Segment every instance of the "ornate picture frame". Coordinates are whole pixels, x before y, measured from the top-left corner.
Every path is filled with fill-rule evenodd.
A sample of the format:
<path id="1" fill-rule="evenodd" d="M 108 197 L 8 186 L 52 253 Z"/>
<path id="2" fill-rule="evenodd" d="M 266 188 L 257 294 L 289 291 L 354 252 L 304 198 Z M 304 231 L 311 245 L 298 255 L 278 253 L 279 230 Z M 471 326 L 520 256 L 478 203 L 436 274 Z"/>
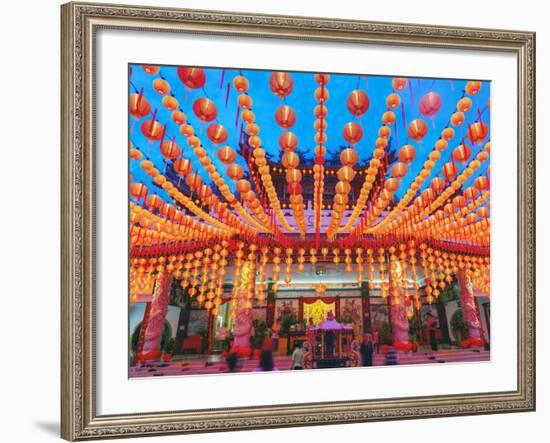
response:
<path id="1" fill-rule="evenodd" d="M 510 31 L 298 17 L 83 3 L 69 3 L 62 6 L 62 115 L 62 175 L 61 179 L 62 295 L 61 436 L 70 441 L 98 438 L 205 432 L 435 417 L 530 411 L 535 410 L 535 33 Z M 323 42 L 347 42 L 452 49 L 468 49 L 509 52 L 517 55 L 518 93 L 518 255 L 517 320 L 518 336 L 517 359 L 517 389 L 512 391 L 438 396 L 349 401 L 183 411 L 164 411 L 141 414 L 96 415 L 95 332 L 95 269 L 96 251 L 95 220 L 96 203 L 95 192 L 95 34 L 98 29 L 109 29 L 260 37 Z"/>

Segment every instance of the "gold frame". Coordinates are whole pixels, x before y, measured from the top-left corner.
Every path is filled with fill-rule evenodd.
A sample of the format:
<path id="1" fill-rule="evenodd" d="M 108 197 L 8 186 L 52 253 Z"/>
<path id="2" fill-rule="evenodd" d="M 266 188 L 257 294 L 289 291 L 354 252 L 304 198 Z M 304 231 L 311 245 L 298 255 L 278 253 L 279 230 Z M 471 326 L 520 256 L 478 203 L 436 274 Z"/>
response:
<path id="1" fill-rule="evenodd" d="M 62 245 L 61 415 L 61 436 L 70 441 L 98 438 L 220 431 L 464 415 L 535 410 L 535 33 L 510 31 L 298 17 L 102 4 L 70 3 L 62 6 L 61 70 L 62 74 L 62 183 L 61 229 Z M 434 48 L 455 48 L 510 52 L 517 55 L 518 67 L 518 384 L 515 391 L 408 398 L 252 407 L 98 416 L 95 410 L 95 317 L 94 313 L 95 293 L 94 95 L 94 38 L 96 29 L 109 28 L 164 32 L 178 32 L 326 41 L 420 46 Z"/>

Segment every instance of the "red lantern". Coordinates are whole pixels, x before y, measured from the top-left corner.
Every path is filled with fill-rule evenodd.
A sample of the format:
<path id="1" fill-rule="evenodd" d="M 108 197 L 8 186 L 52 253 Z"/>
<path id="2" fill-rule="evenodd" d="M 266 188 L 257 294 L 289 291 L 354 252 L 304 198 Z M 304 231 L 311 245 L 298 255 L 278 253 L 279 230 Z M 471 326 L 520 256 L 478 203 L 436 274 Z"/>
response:
<path id="1" fill-rule="evenodd" d="M 397 93 L 393 93 L 388 95 L 386 99 L 386 103 L 389 109 L 395 109 L 400 105 L 401 101 L 400 97 Z"/>
<path id="2" fill-rule="evenodd" d="M 141 130 L 144 136 L 151 141 L 159 140 L 163 137 L 165 129 L 163 125 L 156 120 L 145 120 L 141 125 Z"/>
<path id="3" fill-rule="evenodd" d="M 291 107 L 287 105 L 283 105 L 278 108 L 275 114 L 275 119 L 278 125 L 283 128 L 287 129 L 293 126 L 296 122 L 296 115 L 294 111 Z"/>
<path id="4" fill-rule="evenodd" d="M 390 125 L 394 123 L 395 123 L 396 119 L 395 113 L 391 111 L 386 111 L 382 116 L 382 122 L 386 125 Z"/>
<path id="5" fill-rule="evenodd" d="M 322 87 L 318 87 L 315 91 L 314 93 L 314 97 L 317 102 L 322 103 L 326 102 L 329 98 L 329 94 L 328 89 Z"/>
<path id="6" fill-rule="evenodd" d="M 358 154 L 356 150 L 352 148 L 347 148 L 343 150 L 342 151 L 340 155 L 340 160 L 343 166 L 354 166 L 358 161 Z"/>
<path id="7" fill-rule="evenodd" d="M 449 181 L 455 180 L 454 179 L 458 173 L 458 168 L 455 163 L 451 162 L 448 162 L 443 166 L 442 171 L 443 176 Z"/>
<path id="8" fill-rule="evenodd" d="M 234 86 L 237 91 L 241 93 L 247 92 L 249 88 L 249 81 L 244 76 L 240 75 L 239 75 L 234 78 L 233 83 Z"/>
<path id="9" fill-rule="evenodd" d="M 407 79 L 405 78 L 395 78 L 393 79 L 392 80 L 392 86 L 394 90 L 401 91 L 406 87 L 407 83 Z"/>
<path id="10" fill-rule="evenodd" d="M 400 179 L 406 175 L 408 168 L 406 164 L 405 163 L 397 162 L 391 169 L 391 174 L 394 178 L 399 179 Z"/>
<path id="11" fill-rule="evenodd" d="M 301 182 L 302 177 L 302 173 L 297 169 L 293 168 L 292 169 L 288 169 L 285 176 L 287 183 L 292 184 Z"/>
<path id="12" fill-rule="evenodd" d="M 384 138 L 388 138 L 391 134 L 391 129 L 388 127 L 390 126 L 382 126 L 381 128 L 380 126 L 378 133 L 380 137 Z"/>
<path id="13" fill-rule="evenodd" d="M 178 109 L 179 105 L 179 104 L 178 100 L 174 97 L 169 95 L 167 95 L 162 99 L 162 103 L 165 107 L 167 109 L 171 111 Z"/>
<path id="14" fill-rule="evenodd" d="M 199 89 L 203 87 L 205 83 L 206 79 L 205 73 L 202 68 L 198 68 L 180 67 L 177 72 L 180 79 L 184 85 L 191 89 Z"/>
<path id="15" fill-rule="evenodd" d="M 330 75 L 328 74 L 318 73 L 314 75 L 315 81 L 321 86 L 328 84 L 328 83 L 330 79 Z"/>
<path id="16" fill-rule="evenodd" d="M 424 138 L 428 131 L 427 124 L 421 119 L 415 119 L 409 124 L 408 129 L 408 136 L 414 140 L 420 142 Z"/>
<path id="17" fill-rule="evenodd" d="M 474 181 L 474 186 L 481 191 L 489 188 L 490 185 L 489 180 L 487 177 L 483 176 L 478 176 Z"/>
<path id="18" fill-rule="evenodd" d="M 325 132 L 327 129 L 328 125 L 325 119 L 318 119 L 314 121 L 314 129 L 318 132 Z"/>
<path id="19" fill-rule="evenodd" d="M 468 200 L 469 200 L 473 201 L 477 196 L 479 191 L 478 190 L 477 188 L 473 187 L 467 187 L 463 192 L 464 197 Z"/>
<path id="20" fill-rule="evenodd" d="M 184 113 L 180 111 L 174 111 L 172 114 L 172 120 L 178 125 L 182 125 L 186 123 L 186 117 Z"/>
<path id="21" fill-rule="evenodd" d="M 358 117 L 362 115 L 368 111 L 370 105 L 370 101 L 368 95 L 364 91 L 356 89 L 356 90 L 351 91 L 347 99 L 346 105 L 349 112 L 353 115 Z"/>
<path id="22" fill-rule="evenodd" d="M 441 109 L 442 101 L 440 96 L 434 92 L 429 92 L 423 96 L 420 102 L 419 107 L 420 113 L 426 117 L 433 118 L 437 113 Z"/>
<path id="23" fill-rule="evenodd" d="M 140 119 L 146 116 L 150 113 L 151 109 L 149 102 L 145 98 L 142 94 L 135 93 L 130 95 L 129 104 L 129 111 L 132 116 L 137 119 Z"/>
<path id="24" fill-rule="evenodd" d="M 293 88 L 293 81 L 289 73 L 283 72 L 273 72 L 270 77 L 269 82 L 270 88 L 274 94 L 281 98 L 288 96 L 292 92 Z"/>
<path id="25" fill-rule="evenodd" d="M 457 196 L 453 198 L 452 203 L 454 207 L 458 209 L 462 208 L 466 206 L 467 202 L 464 196 Z"/>
<path id="26" fill-rule="evenodd" d="M 160 72 L 160 68 L 158 66 L 150 65 L 143 65 L 142 68 L 147 74 L 151 75 L 155 75 L 159 73 Z"/>
<path id="27" fill-rule="evenodd" d="M 165 159 L 170 160 L 176 159 L 181 154 L 181 150 L 177 144 L 173 141 L 163 141 L 160 146 L 160 151 L 162 155 L 163 155 Z"/>
<path id="28" fill-rule="evenodd" d="M 214 102 L 207 98 L 203 97 L 196 100 L 193 104 L 193 110 L 196 115 L 201 121 L 205 122 L 209 122 L 217 118 L 217 109 Z"/>
<path id="29" fill-rule="evenodd" d="M 441 134 L 441 138 L 446 141 L 449 141 L 454 137 L 455 133 L 454 129 L 449 127 L 448 128 L 444 128 Z"/>
<path id="30" fill-rule="evenodd" d="M 473 143 L 480 144 L 484 141 L 482 140 L 487 137 L 489 133 L 489 129 L 487 125 L 480 121 L 481 122 L 476 122 L 469 126 L 467 132 L 467 138 Z"/>
<path id="31" fill-rule="evenodd" d="M 248 110 L 252 107 L 252 103 L 253 103 L 252 99 L 249 95 L 245 94 L 240 94 L 238 97 L 238 106 L 244 110 Z"/>
<path id="32" fill-rule="evenodd" d="M 480 90 L 482 86 L 481 82 L 479 81 L 470 81 L 466 84 L 465 88 L 465 92 L 469 95 L 472 96 L 477 94 Z"/>
<path id="33" fill-rule="evenodd" d="M 146 198 L 145 203 L 150 210 L 153 211 L 158 208 L 160 208 L 163 203 L 163 200 L 158 195 L 154 194 L 150 195 Z"/>
<path id="34" fill-rule="evenodd" d="M 384 189 L 389 192 L 394 192 L 398 189 L 400 184 L 398 180 L 394 178 L 388 178 L 384 183 Z"/>
<path id="35" fill-rule="evenodd" d="M 469 146 L 464 143 L 456 147 L 452 152 L 452 157 L 455 161 L 463 163 L 469 160 L 470 156 L 471 156 L 472 152 Z"/>
<path id="36" fill-rule="evenodd" d="M 421 193 L 421 197 L 423 201 L 426 206 L 433 201 L 435 197 L 435 193 L 434 192 L 431 188 L 427 188 Z"/>
<path id="37" fill-rule="evenodd" d="M 188 175 L 187 176 L 185 180 L 185 181 L 189 188 L 192 190 L 198 189 L 203 183 L 202 179 L 201 179 L 197 173 L 193 173 Z"/>
<path id="38" fill-rule="evenodd" d="M 139 200 L 147 195 L 148 191 L 147 186 L 142 183 L 132 183 L 130 186 L 130 194 L 137 200 Z"/>
<path id="39" fill-rule="evenodd" d="M 229 146 L 223 146 L 218 150 L 217 154 L 218 158 L 223 164 L 227 165 L 232 163 L 235 162 L 236 158 L 236 152 Z"/>
<path id="40" fill-rule="evenodd" d="M 315 117 L 319 119 L 323 118 L 323 119 L 327 117 L 328 113 L 328 109 L 326 106 L 318 105 L 314 108 L 314 113 Z"/>
<path id="41" fill-rule="evenodd" d="M 173 165 L 174 170 L 178 176 L 182 177 L 187 175 L 188 174 L 192 171 L 192 165 L 190 161 L 191 160 L 181 158 L 176 160 Z"/>
<path id="42" fill-rule="evenodd" d="M 337 175 L 337 176 L 340 181 L 347 182 L 351 182 L 355 176 L 355 171 L 349 166 L 343 166 L 338 170 Z"/>
<path id="43" fill-rule="evenodd" d="M 361 125 L 356 122 L 349 122 L 344 125 L 343 134 L 344 139 L 349 143 L 353 145 L 360 141 L 363 135 L 363 131 Z"/>
<path id="44" fill-rule="evenodd" d="M 415 148 L 411 145 L 406 144 L 399 150 L 398 157 L 399 161 L 405 163 L 405 164 L 409 164 L 413 161 L 416 156 L 416 152 Z"/>
<path id="45" fill-rule="evenodd" d="M 161 95 L 165 95 L 169 93 L 171 89 L 169 84 L 166 80 L 159 78 L 158 78 L 153 81 L 153 87 L 157 93 Z"/>
<path id="46" fill-rule="evenodd" d="M 212 190 L 208 185 L 202 184 L 198 189 L 197 193 L 200 198 L 204 201 L 208 200 L 212 195 Z"/>
<path id="47" fill-rule="evenodd" d="M 303 191 L 303 189 L 300 183 L 289 183 L 287 187 L 287 190 L 290 195 L 301 195 Z"/>
<path id="48" fill-rule="evenodd" d="M 286 169 L 298 167 L 299 163 L 299 156 L 295 153 L 291 151 L 289 151 L 284 153 L 281 159 L 282 164 Z"/>
<path id="49" fill-rule="evenodd" d="M 231 179 L 236 181 L 242 179 L 244 172 L 241 166 L 236 163 L 232 163 L 227 169 L 227 173 L 228 175 Z"/>
<path id="50" fill-rule="evenodd" d="M 208 126 L 206 133 L 209 139 L 215 144 L 220 144 L 225 142 L 228 138 L 228 134 L 225 128 L 220 124 L 212 124 Z"/>
<path id="51" fill-rule="evenodd" d="M 251 185 L 249 181 L 244 179 L 239 179 L 236 185 L 237 192 L 238 192 L 241 194 L 249 192 L 251 189 Z"/>
<path id="52" fill-rule="evenodd" d="M 279 138 L 279 145 L 282 150 L 286 152 L 287 151 L 295 151 L 297 147 L 298 141 L 296 135 L 289 131 L 285 131 Z"/>
<path id="53" fill-rule="evenodd" d="M 489 216 L 489 212 L 488 208 L 484 207 L 482 207 L 477 210 L 477 215 L 481 218 L 486 218 Z"/>
<path id="54" fill-rule="evenodd" d="M 430 188 L 437 194 L 439 194 L 445 187 L 445 180 L 439 177 L 435 177 L 431 182 L 430 184 Z"/>
<path id="55" fill-rule="evenodd" d="M 241 117 L 244 123 L 250 124 L 254 122 L 255 120 L 255 115 L 251 110 L 245 109 L 242 113 Z"/>

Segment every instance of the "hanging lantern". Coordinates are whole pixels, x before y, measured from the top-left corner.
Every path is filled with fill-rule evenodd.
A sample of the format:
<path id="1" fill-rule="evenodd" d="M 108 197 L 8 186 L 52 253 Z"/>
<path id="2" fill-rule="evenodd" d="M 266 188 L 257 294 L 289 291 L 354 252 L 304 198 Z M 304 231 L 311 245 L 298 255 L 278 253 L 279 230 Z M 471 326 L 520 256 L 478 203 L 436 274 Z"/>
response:
<path id="1" fill-rule="evenodd" d="M 481 90 L 482 84 L 480 81 L 470 81 L 466 84 L 465 88 L 465 92 L 469 95 L 471 96 L 475 95 Z"/>
<path id="2" fill-rule="evenodd" d="M 335 189 L 336 193 L 340 194 L 344 194 L 348 195 L 351 190 L 351 185 L 346 181 L 338 181 L 335 187 Z"/>
<path id="3" fill-rule="evenodd" d="M 236 153 L 232 147 L 228 146 L 224 146 L 220 148 L 219 149 L 217 153 L 218 158 L 223 164 L 227 165 L 232 163 L 235 162 L 236 158 Z"/>
<path id="4" fill-rule="evenodd" d="M 209 122 L 217 118 L 217 109 L 214 103 L 208 98 L 203 97 L 196 100 L 193 104 L 193 110 L 195 114 L 201 121 L 205 122 Z"/>
<path id="5" fill-rule="evenodd" d="M 458 168 L 455 163 L 451 162 L 448 162 L 443 166 L 442 171 L 443 176 L 449 181 L 455 180 L 454 179 L 458 173 Z"/>
<path id="6" fill-rule="evenodd" d="M 190 137 L 194 135 L 194 130 L 192 126 L 187 124 L 182 124 L 180 127 L 180 132 L 183 136 L 188 137 Z"/>
<path id="7" fill-rule="evenodd" d="M 329 90 L 323 87 L 319 87 L 314 91 L 314 96 L 315 100 L 319 103 L 323 103 L 329 100 Z"/>
<path id="8" fill-rule="evenodd" d="M 386 125 L 390 125 L 394 123 L 395 123 L 396 119 L 395 113 L 392 111 L 386 111 L 382 116 L 382 122 Z"/>
<path id="9" fill-rule="evenodd" d="M 408 136 L 414 140 L 419 142 L 424 138 L 428 131 L 427 124 L 421 119 L 415 119 L 409 124 L 408 129 Z"/>
<path id="10" fill-rule="evenodd" d="M 489 180 L 487 177 L 483 176 L 478 176 L 474 181 L 474 185 L 478 190 L 482 191 L 489 188 L 490 184 Z"/>
<path id="11" fill-rule="evenodd" d="M 233 80 L 233 84 L 235 88 L 238 92 L 243 93 L 247 92 L 249 88 L 249 81 L 244 76 L 240 75 L 237 75 Z"/>
<path id="12" fill-rule="evenodd" d="M 463 196 L 457 196 L 453 198 L 452 203 L 455 208 L 459 209 L 465 207 L 467 203 L 466 198 Z"/>
<path id="13" fill-rule="evenodd" d="M 406 144 L 399 150 L 398 157 L 399 161 L 404 163 L 409 164 L 413 161 L 416 156 L 416 152 L 415 148 L 411 145 Z"/>
<path id="14" fill-rule="evenodd" d="M 399 180 L 398 180 L 394 178 L 388 178 L 384 183 L 384 189 L 389 192 L 391 193 L 396 191 L 399 187 Z"/>
<path id="15" fill-rule="evenodd" d="M 175 161 L 173 165 L 174 171 L 181 177 L 185 176 L 191 172 L 192 170 L 192 165 L 190 161 L 190 160 L 181 158 Z"/>
<path id="16" fill-rule="evenodd" d="M 378 131 L 379 137 L 388 139 L 387 138 L 391 135 L 391 128 L 390 130 L 389 126 L 381 126 Z"/>
<path id="17" fill-rule="evenodd" d="M 318 119 L 323 119 L 327 117 L 328 113 L 328 109 L 326 106 L 318 105 L 314 108 L 314 116 Z"/>
<path id="18" fill-rule="evenodd" d="M 287 187 L 287 190 L 290 195 L 301 195 L 303 191 L 302 187 L 300 183 L 289 183 Z"/>
<path id="19" fill-rule="evenodd" d="M 327 129 L 328 125 L 325 119 L 316 119 L 314 123 L 314 129 L 318 132 L 325 132 Z"/>
<path id="20" fill-rule="evenodd" d="M 289 151 L 284 153 L 281 159 L 282 164 L 286 169 L 298 167 L 299 163 L 299 156 L 295 153 L 291 151 Z"/>
<path id="21" fill-rule="evenodd" d="M 463 113 L 461 112 L 456 112 L 452 114 L 450 121 L 453 126 L 459 126 L 463 123 L 465 118 Z"/>
<path id="22" fill-rule="evenodd" d="M 242 179 L 243 175 L 244 177 L 244 172 L 241 166 L 236 163 L 232 163 L 227 169 L 227 174 L 231 179 L 236 181 Z"/>
<path id="23" fill-rule="evenodd" d="M 292 78 L 289 73 L 283 72 L 273 72 L 270 77 L 269 82 L 270 88 L 272 92 L 276 95 L 281 98 L 288 96 L 292 92 L 293 88 L 293 82 Z"/>
<path id="24" fill-rule="evenodd" d="M 293 126 L 296 122 L 296 115 L 294 111 L 291 107 L 287 105 L 283 105 L 278 108 L 275 114 L 275 119 L 278 125 L 283 128 L 287 129 Z"/>
<path id="25" fill-rule="evenodd" d="M 201 68 L 185 67 L 181 67 L 177 69 L 178 76 L 184 85 L 191 89 L 199 89 L 203 87 L 206 81 L 205 71 Z"/>
<path id="26" fill-rule="evenodd" d="M 141 125 L 141 131 L 148 140 L 153 141 L 159 140 L 163 137 L 165 128 L 161 123 L 156 120 L 145 120 Z"/>
<path id="27" fill-rule="evenodd" d="M 464 113 L 469 111 L 471 109 L 472 105 L 472 100 L 468 97 L 463 97 L 458 101 L 457 106 L 457 111 Z"/>
<path id="28" fill-rule="evenodd" d="M 441 134 L 441 138 L 446 141 L 449 141 L 454 137 L 455 133 L 454 129 L 449 127 L 443 129 Z"/>
<path id="29" fill-rule="evenodd" d="M 338 179 L 341 181 L 347 182 L 351 182 L 355 176 L 355 171 L 349 166 L 344 166 L 338 170 L 337 175 Z"/>
<path id="30" fill-rule="evenodd" d="M 401 102 L 401 99 L 399 95 L 395 93 L 392 93 L 387 96 L 386 100 L 386 104 L 388 108 L 392 110 L 398 108 Z"/>
<path id="31" fill-rule="evenodd" d="M 391 169 L 391 174 L 394 178 L 399 179 L 400 179 L 406 175 L 408 168 L 406 164 L 401 162 L 397 162 Z"/>
<path id="32" fill-rule="evenodd" d="M 245 179 L 239 179 L 236 185 L 236 190 L 241 194 L 243 194 L 249 192 L 251 189 L 251 185 L 249 181 Z"/>
<path id="33" fill-rule="evenodd" d="M 146 116 L 150 113 L 151 109 L 150 104 L 142 94 L 133 93 L 135 94 L 130 94 L 129 103 L 129 111 L 132 116 L 137 119 L 140 119 Z"/>
<path id="34" fill-rule="evenodd" d="M 314 78 L 315 80 L 320 86 L 328 84 L 330 79 L 330 74 L 318 73 L 314 75 Z"/>
<path id="35" fill-rule="evenodd" d="M 197 193 L 200 198 L 204 201 L 208 199 L 211 195 L 212 197 L 212 190 L 208 185 L 202 184 L 198 189 Z"/>
<path id="36" fill-rule="evenodd" d="M 358 161 L 358 154 L 356 150 L 352 148 L 347 148 L 343 150 L 342 151 L 340 155 L 340 161 L 342 165 L 347 166 L 354 166 Z"/>
<path id="37" fill-rule="evenodd" d="M 435 146 L 436 150 L 440 152 L 444 151 L 447 147 L 448 146 L 448 142 L 444 139 L 440 139 L 436 141 Z"/>
<path id="38" fill-rule="evenodd" d="M 285 176 L 287 183 L 291 184 L 295 183 L 299 183 L 302 179 L 302 174 L 298 169 L 292 168 L 288 169 Z"/>
<path id="39" fill-rule="evenodd" d="M 179 104 L 178 100 L 174 97 L 169 95 L 167 95 L 163 97 L 162 102 L 163 106 L 167 109 L 171 111 L 178 109 L 179 105 Z"/>
<path id="40" fill-rule="evenodd" d="M 279 138 L 279 145 L 281 149 L 285 152 L 290 151 L 295 151 L 297 147 L 298 141 L 296 135 L 289 131 L 286 131 L 282 133 L 282 134 Z"/>
<path id="41" fill-rule="evenodd" d="M 160 72 L 160 68 L 158 66 L 150 65 L 143 65 L 142 68 L 144 71 L 145 72 L 150 75 L 155 75 L 159 73 Z"/>
<path id="42" fill-rule="evenodd" d="M 469 160 L 470 156 L 471 156 L 472 152 L 470 147 L 464 143 L 462 143 L 462 144 L 456 147 L 452 152 L 452 157 L 455 161 L 463 163 Z"/>
<path id="43" fill-rule="evenodd" d="M 132 183 L 129 188 L 130 192 L 131 195 L 137 200 L 139 200 L 147 195 L 148 191 L 147 186 L 142 183 Z"/>
<path id="44" fill-rule="evenodd" d="M 203 183 L 202 179 L 201 179 L 197 173 L 193 173 L 188 175 L 187 176 L 185 180 L 185 181 L 189 188 L 192 190 L 198 189 Z"/>
<path id="45" fill-rule="evenodd" d="M 431 182 L 430 184 L 430 188 L 437 194 L 439 194 L 445 187 L 445 180 L 439 177 L 435 177 Z"/>
<path id="46" fill-rule="evenodd" d="M 227 130 L 220 124 L 215 123 L 208 126 L 206 131 L 209 139 L 215 144 L 219 144 L 223 143 L 227 140 L 228 136 Z"/>
<path id="47" fill-rule="evenodd" d="M 404 90 L 407 84 L 407 79 L 405 78 L 393 78 L 392 81 L 392 85 L 393 89 L 397 91 L 401 91 Z"/>
<path id="48" fill-rule="evenodd" d="M 166 160 L 171 160 L 175 159 L 180 156 L 181 152 L 181 150 L 177 144 L 173 141 L 163 141 L 160 145 L 160 151 L 163 156 Z"/>
<path id="49" fill-rule="evenodd" d="M 353 115 L 358 117 L 364 114 L 368 111 L 370 104 L 369 98 L 367 94 L 361 90 L 357 89 L 352 91 L 351 91 L 347 99 L 346 105 L 349 112 Z"/>
<path id="50" fill-rule="evenodd" d="M 344 125 L 343 134 L 344 139 L 349 143 L 353 145 L 360 141 L 363 135 L 363 130 L 360 124 L 356 122 L 349 122 Z"/>
<path id="51" fill-rule="evenodd" d="M 479 191 L 478 190 L 477 188 L 473 187 L 467 187 L 463 192 L 464 197 L 469 200 L 473 201 L 477 196 Z"/>
<path id="52" fill-rule="evenodd" d="M 162 198 L 155 194 L 151 195 L 150 195 L 146 198 L 145 203 L 150 210 L 153 211 L 158 208 L 162 206 L 163 202 Z"/>
<path id="53" fill-rule="evenodd" d="M 180 111 L 174 111 L 171 116 L 174 123 L 178 125 L 182 125 L 186 123 L 186 117 L 184 113 Z"/>
<path id="54" fill-rule="evenodd" d="M 435 197 L 435 193 L 434 192 L 431 188 L 427 188 L 420 195 L 423 201 L 424 205 L 427 205 L 433 201 Z"/>
<path id="55" fill-rule="evenodd" d="M 169 84 L 166 80 L 159 78 L 158 78 L 153 81 L 153 87 L 157 93 L 161 95 L 165 95 L 169 93 L 170 93 L 171 89 Z"/>
<path id="56" fill-rule="evenodd" d="M 442 105 L 442 101 L 440 96 L 434 92 L 429 92 L 421 98 L 419 105 L 419 110 L 422 115 L 429 118 L 433 118 L 437 113 L 440 109 Z"/>
<path id="57" fill-rule="evenodd" d="M 489 133 L 489 129 L 487 125 L 480 121 L 474 123 L 468 127 L 467 133 L 467 137 L 472 143 L 481 144 L 486 137 L 487 137 Z"/>
<path id="58" fill-rule="evenodd" d="M 487 207 L 482 207 L 478 209 L 476 213 L 481 218 L 485 218 L 489 217 L 489 211 Z"/>
<path id="59" fill-rule="evenodd" d="M 245 94 L 240 94 L 238 97 L 238 106 L 243 109 L 246 110 L 250 110 L 251 107 L 253 102 L 251 97 L 249 95 Z"/>

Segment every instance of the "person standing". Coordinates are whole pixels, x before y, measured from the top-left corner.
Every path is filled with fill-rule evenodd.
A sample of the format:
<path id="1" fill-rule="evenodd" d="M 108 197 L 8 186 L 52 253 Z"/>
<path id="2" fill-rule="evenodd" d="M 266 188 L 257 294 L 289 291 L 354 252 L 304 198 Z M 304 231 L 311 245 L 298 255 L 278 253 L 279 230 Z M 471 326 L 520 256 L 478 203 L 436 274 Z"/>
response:
<path id="1" fill-rule="evenodd" d="M 298 342 L 292 354 L 291 362 L 291 369 L 294 370 L 302 370 L 303 368 L 303 360 L 302 343 Z"/>
<path id="2" fill-rule="evenodd" d="M 398 358 L 397 353 L 393 347 L 389 346 L 387 349 L 385 359 L 385 365 L 398 365 Z"/>
<path id="3" fill-rule="evenodd" d="M 428 312 L 427 317 L 427 326 L 429 334 L 430 342 L 432 351 L 436 351 L 438 350 L 438 346 L 436 337 L 436 333 L 437 325 L 435 320 L 432 314 Z"/>
<path id="4" fill-rule="evenodd" d="M 362 366 L 373 366 L 373 356 L 374 348 L 372 340 L 370 334 L 365 334 L 363 338 L 363 342 L 361 344 L 360 349 L 362 364 Z"/>
<path id="5" fill-rule="evenodd" d="M 273 352 L 277 353 L 278 349 L 278 345 L 280 336 L 281 324 L 281 319 L 277 318 L 272 326 L 271 330 L 272 348 Z"/>

